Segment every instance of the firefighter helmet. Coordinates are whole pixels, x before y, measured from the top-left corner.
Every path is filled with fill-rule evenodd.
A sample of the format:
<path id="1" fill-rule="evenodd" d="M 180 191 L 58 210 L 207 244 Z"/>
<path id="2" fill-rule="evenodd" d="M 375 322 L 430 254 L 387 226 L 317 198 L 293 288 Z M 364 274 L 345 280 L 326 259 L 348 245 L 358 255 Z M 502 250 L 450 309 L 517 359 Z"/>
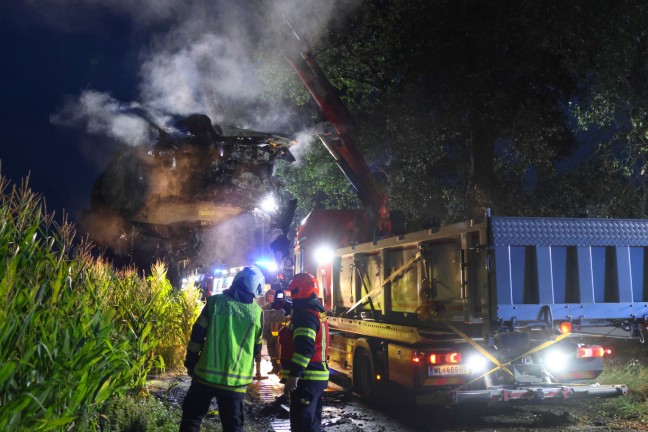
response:
<path id="1" fill-rule="evenodd" d="M 291 294 L 291 298 L 294 300 L 299 299 L 308 299 L 314 296 L 315 298 L 319 293 L 319 286 L 316 278 L 310 274 L 306 273 L 299 273 L 294 276 L 289 285 L 288 288 Z"/>
<path id="2" fill-rule="evenodd" d="M 236 274 L 232 282 L 232 285 L 239 282 L 243 290 L 251 294 L 255 297 L 260 296 L 263 292 L 263 288 L 265 284 L 265 278 L 262 272 L 256 267 L 251 266 L 249 267 L 245 267 Z"/>

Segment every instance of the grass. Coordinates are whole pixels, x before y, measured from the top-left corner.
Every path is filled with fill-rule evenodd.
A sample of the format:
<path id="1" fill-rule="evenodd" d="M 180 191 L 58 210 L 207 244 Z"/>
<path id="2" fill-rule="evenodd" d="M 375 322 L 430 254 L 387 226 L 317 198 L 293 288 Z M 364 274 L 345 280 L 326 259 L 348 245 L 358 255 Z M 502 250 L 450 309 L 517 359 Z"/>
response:
<path id="1" fill-rule="evenodd" d="M 111 400 L 106 408 L 106 412 L 101 421 L 101 431 L 106 432 L 177 432 L 181 416 L 181 409 L 149 396 L 139 397 L 123 396 Z M 222 427 L 217 413 L 213 413 L 203 420 L 201 431 L 206 432 L 222 432 Z M 261 429 L 246 416 L 244 431 L 249 432 L 258 432 L 265 429 Z"/>
<path id="2" fill-rule="evenodd" d="M 132 396 L 122 395 L 110 399 L 104 409 L 104 413 L 100 418 L 100 430 L 106 432 L 173 432 L 177 431 L 180 420 L 180 412 L 176 407 L 175 409 L 168 404 L 146 395 L 142 396 Z"/>
<path id="3" fill-rule="evenodd" d="M 602 384 L 626 384 L 628 388 L 628 396 L 624 398 L 615 398 L 593 401 L 589 405 L 598 415 L 620 419 L 628 419 L 641 424 L 648 425 L 648 347 L 635 339 L 628 340 L 612 339 L 604 341 L 605 346 L 612 348 L 614 355 L 605 360 L 604 370 L 596 381 Z"/>

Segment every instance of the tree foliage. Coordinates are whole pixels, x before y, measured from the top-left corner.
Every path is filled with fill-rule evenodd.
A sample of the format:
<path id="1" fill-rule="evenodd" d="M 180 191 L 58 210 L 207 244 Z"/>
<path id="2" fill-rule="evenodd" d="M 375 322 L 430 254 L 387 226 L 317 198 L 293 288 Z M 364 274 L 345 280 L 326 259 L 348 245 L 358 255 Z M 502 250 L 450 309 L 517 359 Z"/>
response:
<path id="1" fill-rule="evenodd" d="M 317 60 L 354 115 L 358 125 L 357 142 L 376 178 L 391 198 L 392 207 L 406 211 L 412 228 L 478 216 L 487 206 L 499 214 L 619 216 L 646 216 L 645 179 L 648 130 L 647 43 L 645 25 L 648 18 L 648 7 L 638 0 L 628 0 L 612 4 L 603 0 L 561 2 L 474 0 L 365 0 L 344 24 L 331 28 L 326 38 L 312 49 Z M 337 201 L 323 186 L 329 180 L 317 175 L 317 183 L 309 183 L 307 174 L 299 174 L 295 181 L 288 179 L 295 189 L 310 187 Z M 314 158 L 300 170 L 317 171 L 321 160 Z M 294 84 L 294 75 L 288 70 L 284 79 Z"/>
<path id="2" fill-rule="evenodd" d="M 324 146 L 315 139 L 300 142 L 300 148 L 296 154 L 298 160 L 290 164 L 278 161 L 276 165 L 276 175 L 288 180 L 286 188 L 298 201 L 297 219 L 301 220 L 310 210 L 327 208 L 331 209 L 358 208 L 359 204 L 351 185 L 336 165 Z"/>

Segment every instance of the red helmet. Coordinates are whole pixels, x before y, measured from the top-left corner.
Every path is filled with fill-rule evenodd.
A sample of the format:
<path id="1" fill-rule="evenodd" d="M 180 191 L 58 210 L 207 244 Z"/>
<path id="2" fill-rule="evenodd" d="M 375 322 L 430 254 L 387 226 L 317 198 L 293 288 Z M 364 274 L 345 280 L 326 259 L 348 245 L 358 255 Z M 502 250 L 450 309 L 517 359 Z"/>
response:
<path id="1" fill-rule="evenodd" d="M 306 273 L 299 273 L 294 276 L 287 289 L 291 292 L 291 297 L 293 300 L 298 299 L 308 299 L 313 296 L 317 297 L 319 293 L 319 287 L 316 278 L 310 274 Z"/>

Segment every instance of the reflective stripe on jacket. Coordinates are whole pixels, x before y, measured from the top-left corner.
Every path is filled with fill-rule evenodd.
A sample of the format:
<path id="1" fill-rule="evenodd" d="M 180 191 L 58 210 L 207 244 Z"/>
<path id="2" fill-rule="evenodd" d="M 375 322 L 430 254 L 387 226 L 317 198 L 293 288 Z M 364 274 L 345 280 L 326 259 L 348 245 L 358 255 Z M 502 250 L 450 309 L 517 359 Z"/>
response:
<path id="1" fill-rule="evenodd" d="M 218 386 L 238 387 L 245 386 L 253 381 L 254 371 L 254 350 L 255 344 L 262 344 L 261 319 L 261 308 L 254 303 L 248 304 L 237 301 L 223 294 L 208 297 L 206 306 L 208 313 L 207 334 L 198 360 L 194 369 L 195 376 L 202 381 Z"/>
<path id="2" fill-rule="evenodd" d="M 297 376 L 307 380 L 329 380 L 329 371 L 327 362 L 329 341 L 329 329 L 326 314 L 308 309 L 296 313 L 287 326 L 280 331 L 279 338 L 281 363 L 284 376 Z"/>

